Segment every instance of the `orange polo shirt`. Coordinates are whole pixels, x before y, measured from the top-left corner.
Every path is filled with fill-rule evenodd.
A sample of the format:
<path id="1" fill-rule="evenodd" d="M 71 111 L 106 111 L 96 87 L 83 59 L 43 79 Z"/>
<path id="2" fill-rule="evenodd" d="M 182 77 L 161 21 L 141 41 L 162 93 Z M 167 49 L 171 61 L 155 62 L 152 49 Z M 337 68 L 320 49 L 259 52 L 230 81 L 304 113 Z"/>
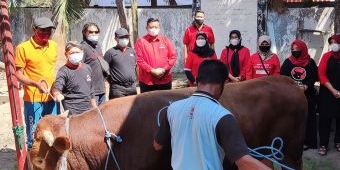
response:
<path id="1" fill-rule="evenodd" d="M 37 81 L 41 79 L 46 79 L 48 86 L 50 89 L 55 79 L 55 67 L 57 56 L 57 45 L 53 40 L 49 40 L 46 46 L 41 46 L 36 43 L 31 37 L 30 39 L 20 44 L 16 47 L 15 54 L 15 66 L 17 67 L 24 68 L 23 71 L 24 76 L 34 81 Z M 24 85 L 24 95 L 23 100 L 30 102 L 45 102 L 51 100 L 50 96 L 46 94 L 41 93 L 36 87 Z"/>
<path id="2" fill-rule="evenodd" d="M 177 57 L 176 51 L 174 46 L 170 39 L 162 35 L 159 35 L 155 38 L 149 35 L 145 35 L 136 41 L 135 46 L 136 58 L 139 72 L 138 79 L 142 82 L 148 85 L 159 85 L 166 84 L 172 81 L 172 76 L 171 69 L 174 65 L 176 61 Z M 163 77 L 159 79 L 155 77 L 150 73 L 153 68 L 164 68 L 166 71 Z"/>

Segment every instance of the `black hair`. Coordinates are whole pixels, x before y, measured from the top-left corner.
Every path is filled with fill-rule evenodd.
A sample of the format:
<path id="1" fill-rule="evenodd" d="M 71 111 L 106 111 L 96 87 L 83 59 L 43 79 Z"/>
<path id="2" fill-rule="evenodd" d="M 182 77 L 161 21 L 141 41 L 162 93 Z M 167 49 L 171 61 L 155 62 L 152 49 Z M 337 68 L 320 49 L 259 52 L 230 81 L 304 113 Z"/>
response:
<path id="1" fill-rule="evenodd" d="M 214 84 L 224 84 L 228 77 L 228 70 L 225 64 L 222 62 L 218 60 L 204 60 L 199 66 L 198 72 L 197 81 L 198 82 L 205 84 L 211 83 Z"/>
<path id="2" fill-rule="evenodd" d="M 230 39 L 232 34 L 236 34 L 240 40 L 241 38 L 241 34 L 239 30 L 232 30 L 231 32 L 230 30 L 229 37 Z"/>
<path id="3" fill-rule="evenodd" d="M 199 36 L 201 35 L 202 36 L 207 40 L 207 34 L 204 32 L 198 32 L 196 35 L 196 40 L 198 37 Z"/>
<path id="4" fill-rule="evenodd" d="M 195 13 L 195 17 L 197 13 L 203 13 L 204 15 L 204 11 L 202 10 L 196 10 Z"/>
<path id="5" fill-rule="evenodd" d="M 148 27 L 149 23 L 154 22 L 159 22 L 159 19 L 155 18 L 149 18 L 147 21 L 147 25 Z"/>
<path id="6" fill-rule="evenodd" d="M 82 30 L 83 40 L 86 40 L 86 35 L 85 35 L 88 29 L 88 27 L 93 26 L 95 26 L 98 30 L 100 33 L 100 28 L 99 27 L 96 23 L 92 22 L 89 22 L 84 25 Z"/>
<path id="7" fill-rule="evenodd" d="M 70 41 L 66 43 L 65 48 L 65 52 L 69 51 L 71 48 L 75 47 L 80 49 L 83 50 L 83 47 L 76 41 Z"/>

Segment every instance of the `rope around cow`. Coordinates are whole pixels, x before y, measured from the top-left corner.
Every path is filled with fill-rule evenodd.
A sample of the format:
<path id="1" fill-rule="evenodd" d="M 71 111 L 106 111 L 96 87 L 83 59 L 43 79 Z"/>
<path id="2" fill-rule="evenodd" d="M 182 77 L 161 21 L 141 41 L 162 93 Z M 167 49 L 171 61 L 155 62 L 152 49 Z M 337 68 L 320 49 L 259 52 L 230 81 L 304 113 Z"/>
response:
<path id="1" fill-rule="evenodd" d="M 282 138 L 278 137 L 275 137 L 272 141 L 271 145 L 269 146 L 263 146 L 252 149 L 248 147 L 249 154 L 254 157 L 257 158 L 264 158 L 279 166 L 287 169 L 288 170 L 296 170 L 294 169 L 289 167 L 277 161 L 281 161 L 284 159 L 284 155 L 281 150 L 282 150 L 284 142 L 283 142 Z M 159 128 L 160 126 L 160 115 L 163 110 L 169 107 L 170 106 L 165 106 L 159 110 L 157 114 L 157 124 Z M 257 152 L 261 150 L 270 150 L 271 152 L 271 154 L 264 155 L 259 152 Z M 278 142 L 279 147 L 277 148 L 275 147 L 275 143 L 276 143 Z M 170 104 L 172 103 L 170 102 L 169 102 Z M 271 158 L 272 157 L 274 158 Z"/>
<path id="2" fill-rule="evenodd" d="M 110 156 L 110 152 L 112 156 L 116 165 L 118 170 L 120 170 L 120 167 L 116 158 L 114 154 L 113 150 L 111 146 L 111 140 L 112 136 L 113 136 L 116 142 L 120 143 L 122 142 L 122 138 L 119 136 L 112 133 L 108 131 L 106 126 L 105 121 L 101 112 L 99 108 L 97 106 L 97 111 L 100 116 L 105 132 L 105 139 L 107 147 L 109 151 L 108 152 L 104 170 L 108 169 L 107 168 L 109 158 Z"/>

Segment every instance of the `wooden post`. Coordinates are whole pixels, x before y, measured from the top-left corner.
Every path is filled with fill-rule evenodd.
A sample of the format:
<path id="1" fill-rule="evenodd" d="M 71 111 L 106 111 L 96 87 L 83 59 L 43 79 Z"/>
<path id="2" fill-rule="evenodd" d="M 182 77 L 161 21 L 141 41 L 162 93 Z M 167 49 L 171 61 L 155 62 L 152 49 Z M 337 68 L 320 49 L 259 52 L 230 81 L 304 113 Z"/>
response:
<path id="1" fill-rule="evenodd" d="M 3 54 L 4 59 L 5 67 L 7 82 L 9 97 L 11 112 L 13 128 L 15 142 L 17 157 L 18 166 L 18 170 L 27 170 L 28 168 L 26 160 L 26 153 L 27 155 L 25 140 L 24 135 L 24 131 L 22 118 L 21 107 L 19 97 L 18 82 L 15 73 L 14 53 L 12 41 L 12 36 L 10 31 L 9 14 L 8 16 L 7 0 L 1 0 L 0 19 L 1 19 L 0 24 L 0 29 L 1 31 L 0 35 Z"/>

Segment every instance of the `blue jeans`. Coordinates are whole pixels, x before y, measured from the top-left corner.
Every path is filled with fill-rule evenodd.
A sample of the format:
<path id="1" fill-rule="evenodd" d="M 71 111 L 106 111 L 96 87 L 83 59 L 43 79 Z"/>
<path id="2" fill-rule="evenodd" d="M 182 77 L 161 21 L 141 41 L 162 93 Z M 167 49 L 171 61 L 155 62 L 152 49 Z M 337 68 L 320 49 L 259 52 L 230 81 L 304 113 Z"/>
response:
<path id="1" fill-rule="evenodd" d="M 53 102 L 55 101 L 43 102 L 29 102 L 25 101 L 24 104 L 24 114 L 26 127 L 27 147 L 27 148 L 31 148 L 33 143 L 34 135 L 35 130 L 38 122 L 43 116 L 51 114 L 53 115 L 57 115 L 60 111 L 59 103 Z"/>
<path id="2" fill-rule="evenodd" d="M 96 102 L 97 106 L 98 106 L 105 103 L 106 99 L 106 97 L 105 93 L 101 93 L 103 94 L 99 94 L 95 95 L 96 99 Z"/>

